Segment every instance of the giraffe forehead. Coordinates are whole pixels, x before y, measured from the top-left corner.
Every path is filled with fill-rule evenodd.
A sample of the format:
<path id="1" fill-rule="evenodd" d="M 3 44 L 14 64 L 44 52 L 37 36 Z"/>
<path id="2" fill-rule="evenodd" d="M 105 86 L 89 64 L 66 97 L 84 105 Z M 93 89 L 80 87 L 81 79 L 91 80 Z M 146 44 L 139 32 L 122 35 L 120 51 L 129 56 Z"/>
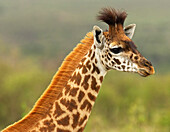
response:
<path id="1" fill-rule="evenodd" d="M 103 32 L 104 37 L 105 35 L 106 40 L 106 44 L 113 46 L 118 45 L 126 45 L 126 41 L 127 42 L 133 41 L 131 39 L 126 36 L 126 35 L 121 33 L 117 33 L 115 37 L 114 35 L 114 37 L 110 36 L 108 32 Z"/>

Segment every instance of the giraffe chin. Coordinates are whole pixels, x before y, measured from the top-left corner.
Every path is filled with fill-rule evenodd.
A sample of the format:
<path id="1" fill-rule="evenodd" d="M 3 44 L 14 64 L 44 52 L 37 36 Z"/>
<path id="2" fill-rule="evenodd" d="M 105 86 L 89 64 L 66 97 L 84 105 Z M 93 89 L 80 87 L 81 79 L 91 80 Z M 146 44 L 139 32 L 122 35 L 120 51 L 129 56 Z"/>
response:
<path id="1" fill-rule="evenodd" d="M 147 76 L 151 75 L 149 72 L 144 69 L 139 69 L 138 74 L 143 77 L 147 77 Z"/>

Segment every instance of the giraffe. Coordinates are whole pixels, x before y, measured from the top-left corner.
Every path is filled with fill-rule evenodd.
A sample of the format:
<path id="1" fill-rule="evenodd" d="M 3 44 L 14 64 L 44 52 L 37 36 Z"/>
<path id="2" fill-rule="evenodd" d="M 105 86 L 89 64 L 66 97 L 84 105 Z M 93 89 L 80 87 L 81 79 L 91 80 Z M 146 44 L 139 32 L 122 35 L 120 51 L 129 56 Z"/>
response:
<path id="1" fill-rule="evenodd" d="M 109 31 L 103 31 L 99 26 L 94 26 L 92 31 L 86 34 L 86 35 L 71 53 L 66 57 L 58 71 L 54 76 L 49 86 L 48 87 L 36 103 L 32 110 L 24 117 L 19 121 L 5 128 L 2 132 L 50 132 L 54 131 L 61 132 L 79 132 L 83 131 L 85 127 L 98 94 L 104 77 L 108 71 L 112 69 L 125 72 L 133 72 L 138 74 L 144 77 L 151 75 L 155 73 L 154 69 L 151 63 L 144 57 L 140 53 L 132 40 L 136 25 L 135 24 L 131 24 L 125 27 L 124 26 L 124 22 L 127 16 L 126 12 L 124 11 L 115 10 L 114 8 L 103 8 L 99 13 L 97 19 L 104 22 L 109 25 Z"/>

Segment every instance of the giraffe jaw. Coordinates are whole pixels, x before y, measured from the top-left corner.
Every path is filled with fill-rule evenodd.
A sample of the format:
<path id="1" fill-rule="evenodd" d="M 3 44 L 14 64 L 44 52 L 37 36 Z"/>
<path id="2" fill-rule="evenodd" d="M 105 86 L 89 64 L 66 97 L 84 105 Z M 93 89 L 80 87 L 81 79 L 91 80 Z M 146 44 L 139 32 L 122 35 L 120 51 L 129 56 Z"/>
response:
<path id="1" fill-rule="evenodd" d="M 140 76 L 141 75 L 142 77 L 146 77 L 150 75 L 146 70 L 142 69 L 141 68 L 138 72 Z"/>
<path id="2" fill-rule="evenodd" d="M 156 72 L 155 71 L 153 67 L 151 67 L 151 70 L 144 69 L 140 69 L 138 70 L 138 74 L 142 76 L 142 77 L 146 77 L 150 75 L 152 75 Z"/>

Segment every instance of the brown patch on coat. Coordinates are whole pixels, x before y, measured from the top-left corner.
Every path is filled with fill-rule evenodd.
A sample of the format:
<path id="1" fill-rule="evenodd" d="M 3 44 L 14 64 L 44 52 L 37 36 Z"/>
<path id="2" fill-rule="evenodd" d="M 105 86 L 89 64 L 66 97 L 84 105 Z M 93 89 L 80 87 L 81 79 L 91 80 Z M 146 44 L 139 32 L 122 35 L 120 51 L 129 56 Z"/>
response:
<path id="1" fill-rule="evenodd" d="M 125 70 L 125 65 L 120 66 L 124 69 L 122 70 Z"/>
<path id="2" fill-rule="evenodd" d="M 90 70 L 91 69 L 91 65 L 88 63 L 90 63 L 89 59 L 86 63 L 86 67 Z"/>
<path id="3" fill-rule="evenodd" d="M 118 60 L 119 59 L 114 58 L 113 60 L 119 65 L 122 63 Z"/>
<path id="4" fill-rule="evenodd" d="M 82 126 L 81 128 L 79 128 L 78 132 L 83 132 L 83 128 L 84 129 Z"/>
<path id="5" fill-rule="evenodd" d="M 72 132 L 70 130 L 66 130 L 58 128 L 57 127 L 57 132 Z"/>
<path id="6" fill-rule="evenodd" d="M 59 120 L 57 120 L 57 122 L 58 124 L 64 126 L 68 126 L 69 124 L 70 117 L 68 116 L 67 116 Z"/>
<path id="7" fill-rule="evenodd" d="M 72 127 L 75 128 L 77 127 L 79 120 L 80 117 L 80 113 L 78 112 L 75 114 L 73 114 L 73 120 Z"/>
<path id="8" fill-rule="evenodd" d="M 79 85 L 81 81 L 81 76 L 79 72 L 76 74 L 76 71 L 73 75 L 73 78 L 72 76 L 71 81 L 75 82 L 75 84 Z"/>
<path id="9" fill-rule="evenodd" d="M 97 64 L 97 59 L 95 59 L 95 63 Z"/>
<path id="10" fill-rule="evenodd" d="M 95 52 L 93 52 L 93 56 L 92 54 L 91 60 L 93 60 L 95 56 Z"/>
<path id="11" fill-rule="evenodd" d="M 88 57 L 90 57 L 92 52 L 92 50 L 91 48 L 88 54 Z"/>
<path id="12" fill-rule="evenodd" d="M 39 130 L 41 131 L 39 132 L 47 132 L 54 131 L 55 127 L 56 127 L 55 124 L 54 124 L 52 119 L 50 120 L 45 120 L 43 123 L 43 128 L 42 126 Z"/>
<path id="13" fill-rule="evenodd" d="M 79 89 L 80 88 L 73 88 L 70 90 L 70 94 L 68 95 L 74 96 L 72 97 L 76 96 L 77 92 Z"/>
<path id="14" fill-rule="evenodd" d="M 67 95 L 70 90 L 71 87 L 69 87 L 71 86 L 67 84 L 65 88 L 65 95 Z"/>
<path id="15" fill-rule="evenodd" d="M 55 110 L 53 115 L 54 117 L 55 118 L 60 116 L 64 113 L 66 112 L 62 110 L 59 105 L 57 101 L 55 104 Z"/>
<path id="16" fill-rule="evenodd" d="M 85 75 L 84 79 L 81 85 L 82 86 L 83 86 L 85 90 L 87 90 L 89 86 L 88 81 L 90 77 L 90 75 Z"/>
<path id="17" fill-rule="evenodd" d="M 85 93 L 81 91 L 80 90 L 78 97 L 78 100 L 80 103 L 85 95 Z"/>
<path id="18" fill-rule="evenodd" d="M 69 105 L 68 105 L 67 109 L 72 112 L 73 109 L 77 109 L 77 105 L 75 101 L 76 100 L 71 99 L 71 101 L 69 101 Z"/>
<path id="19" fill-rule="evenodd" d="M 99 77 L 101 84 L 103 80 L 103 76 L 101 76 L 100 79 Z"/>
<path id="20" fill-rule="evenodd" d="M 64 98 L 63 97 L 60 101 L 60 103 L 66 107 L 68 107 L 69 103 L 69 100 L 68 100 Z"/>
<path id="21" fill-rule="evenodd" d="M 96 98 L 93 94 L 89 93 L 88 92 L 88 96 L 91 101 L 95 101 Z"/>
<path id="22" fill-rule="evenodd" d="M 98 94 L 98 92 L 100 88 L 101 87 L 97 86 L 96 78 L 95 78 L 92 76 L 91 89 L 96 91 Z"/>
<path id="23" fill-rule="evenodd" d="M 87 118 L 87 115 L 84 116 L 84 117 L 80 119 L 79 126 L 81 126 Z"/>
<path id="24" fill-rule="evenodd" d="M 87 69 L 85 65 L 83 65 L 82 73 L 85 74 L 87 71 Z"/>
<path id="25" fill-rule="evenodd" d="M 87 108 L 87 112 L 88 110 L 90 112 L 92 107 L 91 103 L 86 99 L 83 103 L 80 108 L 80 109 L 84 110 L 83 109 Z"/>
<path id="26" fill-rule="evenodd" d="M 81 64 L 76 68 L 80 69 L 84 66 Z"/>
<path id="27" fill-rule="evenodd" d="M 99 71 L 98 66 L 97 68 L 93 62 L 93 67 L 92 74 L 96 71 L 98 75 L 100 73 L 100 69 Z"/>

